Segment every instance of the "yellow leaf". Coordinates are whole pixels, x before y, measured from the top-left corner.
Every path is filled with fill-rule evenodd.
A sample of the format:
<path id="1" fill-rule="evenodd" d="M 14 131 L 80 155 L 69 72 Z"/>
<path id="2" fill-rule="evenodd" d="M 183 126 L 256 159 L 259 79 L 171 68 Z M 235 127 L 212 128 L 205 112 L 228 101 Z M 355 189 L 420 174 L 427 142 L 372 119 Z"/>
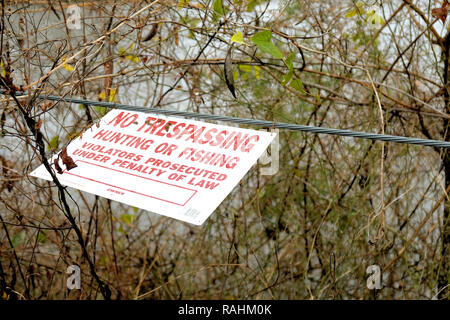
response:
<path id="1" fill-rule="evenodd" d="M 109 94 L 108 101 L 111 102 L 115 102 L 116 100 L 117 89 L 115 88 L 113 88 L 109 90 Z M 103 101 L 106 100 L 106 95 L 105 91 L 102 91 L 98 96 L 99 99 Z"/>
<path id="2" fill-rule="evenodd" d="M 243 35 L 242 35 L 241 31 L 237 31 L 231 38 L 231 41 L 234 42 L 241 44 L 247 44 L 244 41 Z"/>
<path id="3" fill-rule="evenodd" d="M 67 71 L 71 71 L 70 72 L 75 70 L 75 69 L 72 65 L 65 63 L 67 60 L 65 57 L 63 58 L 62 59 L 63 64 L 64 62 L 63 66 Z"/>
<path id="4" fill-rule="evenodd" d="M 124 56 L 127 52 L 127 50 L 122 47 L 120 47 L 118 51 L 118 55 L 120 56 Z"/>
<path id="5" fill-rule="evenodd" d="M 106 94 L 103 90 L 98 96 L 99 99 L 101 100 L 105 100 L 106 98 Z"/>
<path id="6" fill-rule="evenodd" d="M 129 60 L 133 62 L 138 62 L 139 60 L 139 58 L 131 54 L 132 50 L 134 49 L 135 43 L 134 41 L 133 43 L 131 43 L 127 50 L 122 47 L 120 47 L 117 54 L 121 57 L 124 57 Z"/>
<path id="7" fill-rule="evenodd" d="M 251 72 L 252 68 L 252 66 L 246 65 L 244 65 L 240 64 L 239 67 L 240 70 L 247 73 L 247 72 Z"/>
<path id="8" fill-rule="evenodd" d="M 6 75 L 6 69 L 4 68 L 4 64 L 2 60 L 0 63 L 0 71 L 2 76 L 5 77 Z"/>
<path id="9" fill-rule="evenodd" d="M 128 224 L 131 224 L 133 221 L 135 217 L 131 214 L 123 214 L 121 215 L 121 219 L 124 223 Z"/>
<path id="10" fill-rule="evenodd" d="M 116 98 L 117 89 L 110 89 L 109 101 L 110 102 L 115 102 Z"/>
<path id="11" fill-rule="evenodd" d="M 367 24 L 372 25 L 383 25 L 384 23 L 384 22 L 383 18 L 379 15 L 373 10 L 371 10 L 371 11 L 367 13 L 367 18 L 366 20 Z"/>
<path id="12" fill-rule="evenodd" d="M 139 61 L 139 57 L 132 55 L 129 55 L 125 56 L 125 58 L 135 63 L 138 63 Z"/>
<path id="13" fill-rule="evenodd" d="M 259 81 L 260 77 L 260 72 L 261 68 L 258 66 L 254 66 L 255 74 L 256 79 L 258 79 Z"/>
<path id="14" fill-rule="evenodd" d="M 179 10 L 185 7 L 186 7 L 190 0 L 179 0 L 177 8 Z"/>
<path id="15" fill-rule="evenodd" d="M 348 11 L 345 16 L 347 18 L 351 18 L 357 15 L 358 13 L 359 12 L 355 9 L 351 9 L 353 10 Z"/>

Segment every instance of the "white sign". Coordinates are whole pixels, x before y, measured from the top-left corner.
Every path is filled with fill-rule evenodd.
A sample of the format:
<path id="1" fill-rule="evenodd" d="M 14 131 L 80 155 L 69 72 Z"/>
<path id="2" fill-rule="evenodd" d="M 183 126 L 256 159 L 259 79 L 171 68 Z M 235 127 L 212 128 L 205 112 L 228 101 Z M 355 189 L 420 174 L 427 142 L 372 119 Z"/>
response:
<path id="1" fill-rule="evenodd" d="M 238 183 L 267 148 L 276 134 L 252 130 L 144 113 L 112 110 L 99 121 L 67 146 L 66 151 L 54 156 L 51 163 L 59 180 L 62 184 L 130 205 L 197 225 L 201 225 L 212 213 Z M 42 164 L 30 175 L 51 181 L 51 176 Z"/>

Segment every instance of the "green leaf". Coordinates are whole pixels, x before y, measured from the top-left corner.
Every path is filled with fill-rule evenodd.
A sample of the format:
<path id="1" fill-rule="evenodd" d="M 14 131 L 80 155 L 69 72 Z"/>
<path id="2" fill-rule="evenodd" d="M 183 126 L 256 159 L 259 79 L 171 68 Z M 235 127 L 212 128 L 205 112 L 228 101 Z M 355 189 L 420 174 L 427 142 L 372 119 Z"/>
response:
<path id="1" fill-rule="evenodd" d="M 126 233 L 127 232 L 123 229 L 122 225 L 120 225 L 118 231 L 119 232 L 125 235 Z"/>
<path id="2" fill-rule="evenodd" d="M 249 12 L 253 10 L 258 3 L 260 1 L 256 0 L 250 0 L 246 8 L 246 12 L 247 11 Z"/>
<path id="3" fill-rule="evenodd" d="M 290 82 L 290 86 L 294 89 L 300 92 L 301 93 L 305 93 L 304 89 L 303 88 L 303 84 L 301 80 L 297 78 Z"/>
<path id="4" fill-rule="evenodd" d="M 347 18 L 351 18 L 357 15 L 358 14 L 358 10 L 357 9 L 353 9 L 349 11 L 348 11 L 346 15 L 344 16 Z"/>
<path id="5" fill-rule="evenodd" d="M 47 240 L 46 234 L 47 236 L 47 234 L 45 230 L 40 230 L 38 236 L 37 241 L 40 243 L 45 243 Z"/>
<path id="6" fill-rule="evenodd" d="M 99 258 L 101 264 L 105 265 L 109 265 L 109 258 L 105 255 L 100 256 L 100 260 Z"/>
<path id="7" fill-rule="evenodd" d="M 181 20 L 183 21 L 191 27 L 193 28 L 197 26 L 201 21 L 200 19 L 196 18 L 190 18 L 188 17 Z"/>
<path id="8" fill-rule="evenodd" d="M 361 15 L 365 13 L 364 10 L 363 5 L 365 4 L 361 1 L 358 1 L 357 5 L 356 3 L 356 8 L 353 9 L 347 12 L 348 13 L 344 16 L 347 18 L 351 18 L 357 15 Z"/>
<path id="9" fill-rule="evenodd" d="M 60 142 L 59 139 L 59 136 L 54 136 L 49 142 L 49 147 L 53 150 L 59 149 L 58 148 Z"/>
<path id="10" fill-rule="evenodd" d="M 104 116 L 106 114 L 107 108 L 105 107 L 96 107 L 96 109 L 97 113 L 101 116 Z"/>
<path id="11" fill-rule="evenodd" d="M 316 99 L 318 103 L 321 103 L 321 98 L 318 90 L 316 94 Z"/>
<path id="12" fill-rule="evenodd" d="M 293 60 L 295 56 L 295 55 L 293 52 L 289 54 L 285 61 L 286 67 L 287 65 L 289 69 L 293 69 Z"/>
<path id="13" fill-rule="evenodd" d="M 123 214 L 121 215 L 121 219 L 124 223 L 129 224 L 131 224 L 132 223 L 134 219 L 134 215 L 130 214 Z"/>
<path id="14" fill-rule="evenodd" d="M 234 42 L 241 44 L 247 44 L 244 41 L 243 35 L 242 35 L 241 31 L 238 30 L 231 38 L 231 41 Z"/>
<path id="15" fill-rule="evenodd" d="M 15 234 L 11 240 L 13 248 L 15 248 L 19 246 L 25 242 L 26 235 L 24 230 L 20 232 L 16 234 Z"/>
<path id="16" fill-rule="evenodd" d="M 288 68 L 288 72 L 287 74 L 283 76 L 283 80 L 282 83 L 287 85 L 292 78 L 294 74 L 293 64 L 293 60 L 296 54 L 292 53 L 286 58 L 285 63 Z"/>
<path id="17" fill-rule="evenodd" d="M 225 11 L 222 2 L 222 0 L 215 0 L 213 4 L 213 21 L 215 22 L 221 17 L 225 15 Z"/>
<path id="18" fill-rule="evenodd" d="M 272 32 L 268 30 L 264 30 L 264 31 L 257 33 L 251 37 L 251 41 L 258 46 L 259 49 L 264 52 L 269 54 L 278 59 L 283 59 L 283 55 L 279 49 L 274 45 L 271 39 L 272 39 Z"/>

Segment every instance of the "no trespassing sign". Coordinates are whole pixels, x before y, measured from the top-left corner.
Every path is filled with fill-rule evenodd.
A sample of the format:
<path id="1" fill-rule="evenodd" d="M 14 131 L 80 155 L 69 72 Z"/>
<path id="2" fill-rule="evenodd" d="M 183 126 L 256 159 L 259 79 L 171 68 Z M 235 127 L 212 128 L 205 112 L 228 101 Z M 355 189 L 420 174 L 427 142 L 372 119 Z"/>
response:
<path id="1" fill-rule="evenodd" d="M 262 154 L 274 138 L 276 133 L 251 130 L 165 116 L 136 112 L 112 110 L 98 122 L 69 144 L 65 151 L 74 164 L 69 167 L 61 160 L 61 156 L 55 155 L 51 162 L 54 169 L 60 172 L 57 176 L 61 184 L 72 187 L 133 206 L 200 226 L 205 221 L 232 190 Z M 47 180 L 53 180 L 42 164 L 30 175 Z"/>

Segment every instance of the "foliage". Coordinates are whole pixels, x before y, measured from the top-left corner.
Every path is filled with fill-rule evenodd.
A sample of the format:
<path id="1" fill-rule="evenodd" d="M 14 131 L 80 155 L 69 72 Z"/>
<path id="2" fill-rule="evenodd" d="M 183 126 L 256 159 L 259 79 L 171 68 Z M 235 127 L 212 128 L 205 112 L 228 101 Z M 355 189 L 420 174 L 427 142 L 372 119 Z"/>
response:
<path id="1" fill-rule="evenodd" d="M 370 299 L 427 299 L 448 297 L 448 275 L 450 271 L 450 233 L 448 191 L 450 180 L 450 158 L 440 149 L 280 130 L 280 170 L 273 176 L 260 175 L 261 164 L 254 166 L 202 227 L 196 227 L 79 191 L 28 176 L 30 171 L 68 144 L 73 137 L 81 136 L 109 110 L 60 102 L 51 103 L 37 99 L 38 95 L 71 96 L 119 103 L 356 130 L 450 141 L 448 116 L 450 112 L 448 31 L 444 26 L 450 5 L 433 1 L 343 1 L 189 0 L 152 2 L 137 0 L 119 1 L 76 2 L 83 7 L 83 29 L 69 29 L 66 1 L 50 7 L 53 2 L 31 0 L 25 5 L 9 2 L 3 13 L 2 48 L 0 70 L 2 90 L 10 90 L 1 97 L 0 264 L 0 299 Z M 82 270 L 82 290 L 70 292 L 64 287 L 67 265 L 78 264 Z M 367 266 L 377 264 L 383 269 L 383 289 L 372 292 L 367 289 Z M 11 95 L 25 89 L 28 97 L 15 99 Z"/>

